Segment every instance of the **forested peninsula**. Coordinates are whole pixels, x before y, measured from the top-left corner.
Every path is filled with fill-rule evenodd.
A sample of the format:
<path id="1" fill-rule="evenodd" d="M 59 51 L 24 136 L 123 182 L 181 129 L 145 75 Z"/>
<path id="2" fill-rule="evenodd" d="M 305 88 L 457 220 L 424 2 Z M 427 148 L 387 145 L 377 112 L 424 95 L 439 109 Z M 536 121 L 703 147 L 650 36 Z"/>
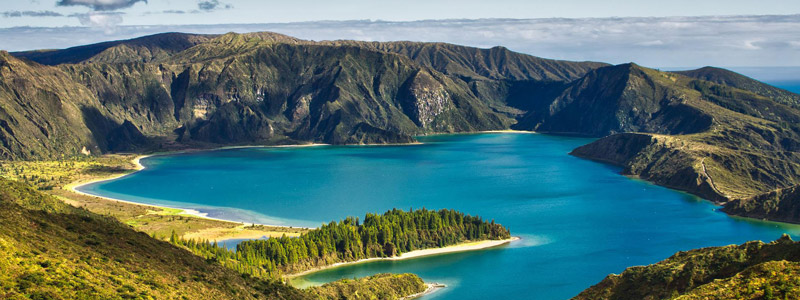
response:
<path id="1" fill-rule="evenodd" d="M 358 261 L 364 259 L 393 257 L 410 251 L 444 247 L 470 241 L 497 240 L 506 240 L 511 238 L 509 230 L 499 224 L 453 210 L 444 209 L 436 211 L 424 209 L 406 211 L 394 209 L 381 214 L 367 214 L 362 221 L 358 218 L 350 217 L 338 222 L 331 222 L 309 231 L 296 238 L 287 237 L 245 241 L 237 244 L 235 252 L 215 242 L 190 240 L 174 235 L 169 240 L 174 244 L 182 246 L 203 257 L 214 260 L 246 274 L 265 278 L 280 279 L 282 275 L 300 272 L 337 263 Z"/>

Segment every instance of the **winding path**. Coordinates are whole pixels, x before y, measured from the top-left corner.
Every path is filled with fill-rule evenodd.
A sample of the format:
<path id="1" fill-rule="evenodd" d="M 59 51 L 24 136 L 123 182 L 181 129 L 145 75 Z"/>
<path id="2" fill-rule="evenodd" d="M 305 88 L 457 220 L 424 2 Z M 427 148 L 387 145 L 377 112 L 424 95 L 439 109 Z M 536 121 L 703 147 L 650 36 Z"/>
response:
<path id="1" fill-rule="evenodd" d="M 706 165 L 705 167 L 704 161 L 706 158 L 704 157 L 701 161 L 702 170 L 704 175 L 709 179 L 711 188 L 720 195 L 727 198 L 727 196 L 718 189 L 715 184 L 713 179 L 707 172 Z"/>

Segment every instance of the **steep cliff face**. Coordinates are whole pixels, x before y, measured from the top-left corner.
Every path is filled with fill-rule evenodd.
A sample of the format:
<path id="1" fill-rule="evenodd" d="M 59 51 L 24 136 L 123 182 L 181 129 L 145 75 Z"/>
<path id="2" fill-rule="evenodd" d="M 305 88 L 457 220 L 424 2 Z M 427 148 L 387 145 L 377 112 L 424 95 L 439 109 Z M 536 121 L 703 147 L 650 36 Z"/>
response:
<path id="1" fill-rule="evenodd" d="M 686 96 L 682 91 L 670 87 L 667 81 L 671 81 L 669 75 L 640 67 L 634 64 L 627 64 L 600 68 L 592 71 L 582 78 L 573 82 L 558 96 L 550 104 L 546 110 L 533 111 L 523 118 L 522 123 L 530 124 L 531 129 L 544 132 L 564 133 L 595 136 L 603 136 L 614 133 L 625 132 L 645 132 L 669 134 L 680 134 L 706 131 L 711 123 L 711 117 L 685 104 Z"/>
<path id="2" fill-rule="evenodd" d="M 369 143 L 405 143 L 413 141 L 412 135 L 440 132 L 460 132 L 509 128 L 523 111 L 515 107 L 528 107 L 527 100 L 512 87 L 535 85 L 540 81 L 559 82 L 576 78 L 599 64 L 552 61 L 514 53 L 505 49 L 479 49 L 454 45 L 415 43 L 311 42 L 272 33 L 232 34 L 215 36 L 165 34 L 60 50 L 16 53 L 21 57 L 56 65 L 51 67 L 23 61 L 6 54 L 4 60 L 24 68 L 5 69 L 6 92 L 0 95 L 6 110 L 18 112 L 19 117 L 3 119 L 7 124 L 4 150 L 8 158 L 47 158 L 57 154 L 78 155 L 84 147 L 93 153 L 157 147 L 161 145 L 265 144 L 280 142 Z M 75 108 L 40 112 L 41 118 L 55 123 L 18 125 L 30 109 L 26 102 L 44 110 L 55 108 L 43 94 L 58 90 L 56 85 L 69 88 L 48 97 L 58 98 L 61 105 Z M 55 142 L 49 132 L 34 134 L 33 127 L 62 126 L 67 143 Z M 39 80 L 27 79 L 34 74 L 30 70 L 48 74 Z M 22 153 L 29 148 L 39 140 L 46 141 L 32 152 Z M 23 144 L 15 140 L 29 137 Z M 63 118 L 50 118 L 66 112 Z M 147 137 L 141 139 L 132 129 Z"/>
<path id="3" fill-rule="evenodd" d="M 405 113 L 420 127 L 426 129 L 433 128 L 437 117 L 446 111 L 455 109 L 452 100 L 442 84 L 425 71 L 421 71 L 411 77 L 404 86 L 404 93 L 400 96 L 401 105 Z"/>
<path id="4" fill-rule="evenodd" d="M 204 119 L 200 118 L 192 125 L 188 136 L 184 135 L 180 139 L 188 139 L 219 144 L 227 144 L 256 143 L 260 141 L 266 141 L 272 138 L 275 134 L 274 129 L 270 123 L 269 119 L 262 113 L 254 110 L 247 106 L 239 102 L 230 102 L 221 106 L 217 109 L 209 116 Z"/>
<path id="5" fill-rule="evenodd" d="M 98 142 L 92 131 L 83 120 L 88 116 L 93 116 L 93 111 L 89 108 L 97 104 L 90 90 L 83 86 L 74 84 L 66 74 L 59 70 L 21 61 L 11 56 L 6 52 L 0 52 L 0 138 L 2 159 L 59 157 L 65 153 L 78 153 L 85 148 L 95 153 L 99 153 Z"/>
<path id="6" fill-rule="evenodd" d="M 794 186 L 785 189 L 781 189 L 744 199 L 737 199 L 726 204 L 721 210 L 732 215 L 744 216 L 754 218 L 794 223 L 800 223 L 800 186 Z"/>

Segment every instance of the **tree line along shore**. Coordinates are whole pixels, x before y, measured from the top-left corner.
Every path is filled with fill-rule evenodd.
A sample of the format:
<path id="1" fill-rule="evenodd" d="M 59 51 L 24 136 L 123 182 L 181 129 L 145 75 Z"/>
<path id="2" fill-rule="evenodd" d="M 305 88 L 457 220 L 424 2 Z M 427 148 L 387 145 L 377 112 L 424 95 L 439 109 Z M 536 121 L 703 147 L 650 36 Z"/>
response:
<path id="1" fill-rule="evenodd" d="M 267 278 L 278 279 L 285 274 L 292 274 L 344 262 L 353 262 L 374 258 L 389 258 L 417 250 L 444 247 L 472 241 L 497 240 L 507 240 L 511 238 L 509 230 L 499 224 L 453 210 L 444 209 L 436 211 L 423 209 L 405 211 L 397 209 L 390 210 L 383 214 L 366 214 L 362 222 L 359 218 L 349 217 L 338 222 L 332 222 L 306 232 L 296 238 L 286 237 L 244 241 L 238 244 L 235 251 L 208 240 L 184 239 L 175 234 L 169 239 L 172 243 L 186 248 L 198 255 L 216 261 L 249 275 Z"/>

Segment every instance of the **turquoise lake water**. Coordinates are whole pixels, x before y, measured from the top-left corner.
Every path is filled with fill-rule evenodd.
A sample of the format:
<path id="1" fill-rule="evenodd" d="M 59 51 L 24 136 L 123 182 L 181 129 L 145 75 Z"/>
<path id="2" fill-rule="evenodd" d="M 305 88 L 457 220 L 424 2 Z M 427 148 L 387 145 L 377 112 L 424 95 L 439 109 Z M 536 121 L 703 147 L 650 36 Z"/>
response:
<path id="1" fill-rule="evenodd" d="M 384 272 L 414 272 L 427 281 L 446 283 L 448 287 L 424 299 L 565 299 L 598 282 L 610 273 L 618 273 L 629 266 L 655 263 L 681 250 L 741 243 L 751 240 L 775 241 L 783 232 L 800 235 L 800 227 L 733 218 L 715 210 L 715 206 L 690 195 L 619 175 L 619 168 L 570 156 L 568 152 L 592 139 L 511 133 L 432 136 L 420 138 L 422 145 L 396 146 L 328 146 L 297 148 L 248 148 L 151 157 L 142 161 L 146 169 L 121 179 L 82 187 L 83 192 L 146 203 L 196 209 L 212 216 L 249 222 L 302 226 L 315 226 L 323 222 L 397 208 L 452 208 L 491 219 L 509 227 L 513 235 L 524 239 L 507 246 L 479 251 L 434 256 L 402 261 L 378 262 L 348 266 L 315 273 L 295 281 L 299 286 Z"/>

